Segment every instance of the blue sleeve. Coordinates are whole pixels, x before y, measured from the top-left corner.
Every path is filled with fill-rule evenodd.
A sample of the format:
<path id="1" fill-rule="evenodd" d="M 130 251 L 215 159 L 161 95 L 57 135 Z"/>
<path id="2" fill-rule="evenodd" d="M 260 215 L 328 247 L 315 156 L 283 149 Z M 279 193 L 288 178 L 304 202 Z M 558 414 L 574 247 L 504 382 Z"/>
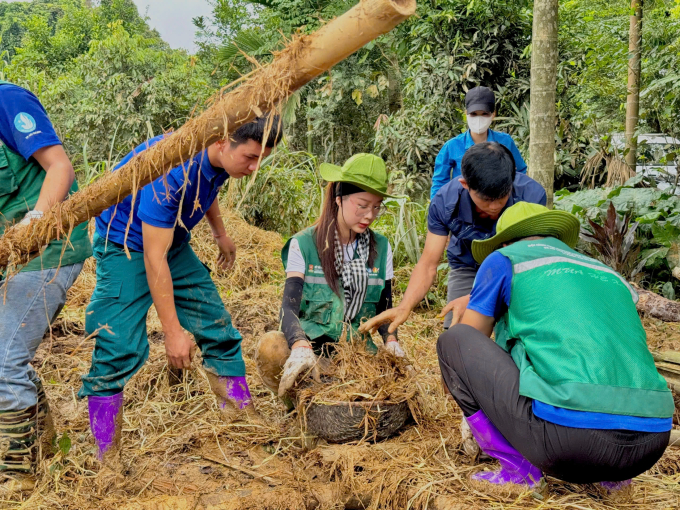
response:
<path id="1" fill-rule="evenodd" d="M 435 195 L 430 204 L 428 214 L 428 231 L 436 235 L 444 236 L 448 236 L 450 232 L 448 225 L 447 210 L 451 210 L 451 204 L 454 208 L 457 202 L 457 198 L 453 204 L 450 203 L 447 209 L 446 196 L 449 194 L 445 192 L 452 183 L 446 184 L 446 189 L 442 189 Z"/>
<path id="2" fill-rule="evenodd" d="M 505 314 L 510 303 L 512 272 L 512 264 L 508 258 L 497 251 L 487 257 L 480 266 L 473 285 L 468 308 L 488 317 L 492 317 L 497 320 Z"/>
<path id="3" fill-rule="evenodd" d="M 527 189 L 526 197 L 524 198 L 524 202 L 525 201 L 542 205 L 546 207 L 547 201 L 547 194 L 544 188 L 538 182 L 535 185 Z"/>
<path id="4" fill-rule="evenodd" d="M 0 87 L 2 91 L 0 97 L 0 139 L 13 151 L 18 153 L 27 160 L 40 149 L 61 144 L 46 111 L 36 96 L 23 88 L 13 85 L 4 85 Z"/>
<path id="5" fill-rule="evenodd" d="M 166 182 L 162 176 L 146 186 L 141 190 L 138 214 L 139 219 L 149 225 L 161 228 L 174 228 L 179 216 L 179 210 L 182 196 L 182 188 L 184 181 L 184 171 L 181 165 L 172 170 L 167 175 L 167 188 Z"/>
<path id="6" fill-rule="evenodd" d="M 522 173 L 526 173 L 527 169 L 527 166 L 521 154 L 512 137 L 509 137 L 509 145 L 508 147 L 512 154 L 514 158 L 516 167 L 516 171 Z"/>
<path id="7" fill-rule="evenodd" d="M 438 154 L 435 163 L 430 196 L 430 199 L 433 200 L 440 188 L 449 182 L 451 173 L 452 164 L 455 164 L 455 160 L 452 161 L 450 154 L 450 140 L 442 148 Z"/>

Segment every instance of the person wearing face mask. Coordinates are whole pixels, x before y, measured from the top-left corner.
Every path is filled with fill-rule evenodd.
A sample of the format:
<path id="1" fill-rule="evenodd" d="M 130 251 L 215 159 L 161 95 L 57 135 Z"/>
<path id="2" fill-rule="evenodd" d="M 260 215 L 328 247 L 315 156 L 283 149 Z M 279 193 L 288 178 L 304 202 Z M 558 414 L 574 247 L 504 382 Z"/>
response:
<path id="1" fill-rule="evenodd" d="M 513 157 L 506 147 L 494 142 L 482 142 L 471 147 L 462 159 L 462 177 L 449 182 L 439 191 L 430 205 L 428 216 L 428 230 L 423 252 L 411 275 L 407 289 L 399 306 L 386 311 L 363 324 L 359 332 L 373 331 L 389 322 L 388 334 L 406 321 L 412 310 L 423 300 L 436 278 L 438 266 L 445 249 L 451 271 L 456 275 L 456 286 L 453 298 L 450 286 L 447 306 L 441 311 L 440 318 L 455 309 L 454 325 L 465 309 L 479 266 L 472 254 L 471 248 L 473 241 L 487 239 L 495 234 L 497 220 L 504 210 L 518 202 L 527 202 L 545 205 L 547 198 L 546 192 L 540 184 L 524 174 L 516 173 Z"/>
<path id="2" fill-rule="evenodd" d="M 233 265 L 237 249 L 226 232 L 217 197 L 228 178 L 240 179 L 256 172 L 261 156 L 268 156 L 281 137 L 279 118 L 262 117 L 238 128 L 227 138 L 216 142 L 140 190 L 134 200 L 130 197 L 104 211 L 97 219 L 93 245 L 97 282 L 86 312 L 85 333 L 95 339 L 90 372 L 83 376 L 79 398 L 87 397 L 90 424 L 97 448 L 97 457 L 107 465 L 119 466 L 124 387 L 133 375 L 143 366 L 149 355 L 146 321 L 149 308 L 154 304 L 162 326 L 168 365 L 176 369 L 190 369 L 195 344 L 187 332 L 193 333 L 197 346 L 201 349 L 203 366 L 208 380 L 226 420 L 255 416 L 246 379 L 245 365 L 241 351 L 241 335 L 235 328 L 207 268 L 198 258 L 189 244 L 192 230 L 205 216 L 219 252 L 217 263 L 225 270 Z M 129 153 L 114 170 L 124 165 L 132 158 L 160 141 L 164 134 L 146 142 Z"/>
<path id="3" fill-rule="evenodd" d="M 475 144 L 483 142 L 497 142 L 510 150 L 514 159 L 516 171 L 520 173 L 526 173 L 527 167 L 514 141 L 510 135 L 490 129 L 491 124 L 496 116 L 495 105 L 495 97 L 493 91 L 486 87 L 478 86 L 468 91 L 465 100 L 467 122 L 469 129 L 446 143 L 439 152 L 435 162 L 430 198 L 433 200 L 437 192 L 447 183 L 461 174 L 461 165 L 462 159 L 467 150 Z"/>
<path id="4" fill-rule="evenodd" d="M 287 276 L 280 315 L 281 331 L 266 333 L 258 343 L 256 361 L 259 373 L 267 386 L 283 397 L 300 376 L 309 372 L 318 379 L 319 356 L 329 353 L 324 344 L 337 342 L 344 334 L 356 335 L 360 322 L 392 307 L 393 253 L 387 238 L 371 230 L 370 225 L 381 215 L 383 199 L 387 197 L 387 175 L 384 160 L 371 154 L 355 154 L 341 167 L 323 163 L 320 168 L 321 176 L 328 182 L 322 214 L 315 224 L 292 237 L 282 250 L 282 259 Z M 380 330 L 385 349 L 399 357 L 406 356 L 398 341 L 396 328 L 389 333 L 385 327 Z M 369 351 L 377 352 L 377 348 L 368 335 L 364 339 Z"/>

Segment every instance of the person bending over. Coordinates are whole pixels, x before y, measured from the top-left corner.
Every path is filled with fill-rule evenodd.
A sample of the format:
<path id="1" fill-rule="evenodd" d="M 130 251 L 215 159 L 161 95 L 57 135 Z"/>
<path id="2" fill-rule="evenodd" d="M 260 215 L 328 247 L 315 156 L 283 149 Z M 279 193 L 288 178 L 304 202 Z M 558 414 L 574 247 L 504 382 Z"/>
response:
<path id="1" fill-rule="evenodd" d="M 573 215 L 534 204 L 519 203 L 506 210 L 498 222 L 497 235 L 487 240 L 473 242 L 472 253 L 481 266 L 462 322 L 441 335 L 437 343 L 438 358 L 445 386 L 464 412 L 465 420 L 482 451 L 501 462 L 498 471 L 476 473 L 473 478 L 497 484 L 537 484 L 543 473 L 571 483 L 602 483 L 608 489 L 620 487 L 658 462 L 668 444 L 675 404 L 665 381 L 657 371 L 646 341 L 646 334 L 636 310 L 637 293 L 622 276 L 604 264 L 573 250 L 579 238 L 580 223 Z M 495 326 L 495 341 L 490 338 Z"/>
<path id="2" fill-rule="evenodd" d="M 474 240 L 485 239 L 494 235 L 497 220 L 502 212 L 519 201 L 546 204 L 546 193 L 540 184 L 523 174 L 516 173 L 512 156 L 508 149 L 498 143 L 486 142 L 475 145 L 468 150 L 462 161 L 462 177 L 451 181 L 442 188 L 430 205 L 428 216 L 428 230 L 423 252 L 411 275 L 407 289 L 402 300 L 398 306 L 384 312 L 363 325 L 361 331 L 372 331 L 385 322 L 390 322 L 389 331 L 393 331 L 407 319 L 410 313 L 423 299 L 434 282 L 441 259 L 445 249 L 451 271 L 448 284 L 447 304 L 441 315 L 446 315 L 445 328 L 452 322 L 452 309 L 458 314 L 464 310 L 479 265 L 472 256 L 471 245 Z"/>
<path id="3" fill-rule="evenodd" d="M 91 427 L 97 446 L 97 457 L 118 459 L 122 417 L 123 389 L 132 376 L 143 366 L 149 355 L 146 321 L 149 308 L 154 304 L 162 325 L 168 365 L 178 369 L 190 369 L 193 343 L 186 330 L 192 333 L 202 353 L 204 369 L 227 419 L 252 411 L 251 399 L 245 376 L 245 366 L 241 351 L 241 335 L 235 328 L 207 268 L 198 258 L 189 244 L 190 232 L 204 216 L 207 220 L 219 251 L 218 262 L 222 267 L 232 267 L 235 257 L 235 245 L 226 233 L 220 212 L 218 193 L 228 178 L 242 178 L 256 171 L 261 155 L 267 156 L 280 138 L 278 119 L 263 117 L 238 129 L 227 139 L 216 142 L 184 164 L 178 166 L 141 189 L 133 206 L 131 197 L 103 212 L 97 219 L 94 240 L 94 255 L 97 261 L 96 286 L 86 312 L 86 334 L 96 337 L 90 372 L 83 377 L 79 398 L 87 397 Z M 159 136 L 138 147 L 124 158 L 118 167 L 164 138 Z"/>

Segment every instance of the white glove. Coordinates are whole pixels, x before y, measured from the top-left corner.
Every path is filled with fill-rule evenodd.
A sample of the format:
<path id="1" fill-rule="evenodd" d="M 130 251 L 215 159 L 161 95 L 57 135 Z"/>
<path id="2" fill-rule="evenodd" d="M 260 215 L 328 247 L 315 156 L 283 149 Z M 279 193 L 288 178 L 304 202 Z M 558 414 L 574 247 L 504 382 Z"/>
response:
<path id="1" fill-rule="evenodd" d="M 405 352 L 402 348 L 397 340 L 390 340 L 384 344 L 384 349 L 396 357 L 400 358 L 406 356 Z"/>
<path id="2" fill-rule="evenodd" d="M 20 223 L 19 221 L 19 225 L 25 226 L 30 224 L 30 222 L 34 219 L 39 219 L 43 217 L 44 215 L 43 211 L 35 210 L 30 210 L 24 217 Z"/>
<path id="3" fill-rule="evenodd" d="M 293 349 L 283 368 L 283 374 L 280 381 L 278 393 L 279 397 L 284 396 L 287 391 L 292 387 L 299 376 L 304 372 L 311 369 L 313 378 L 318 382 L 320 382 L 319 370 L 317 364 L 317 358 L 311 347 L 304 347 L 300 346 Z"/>

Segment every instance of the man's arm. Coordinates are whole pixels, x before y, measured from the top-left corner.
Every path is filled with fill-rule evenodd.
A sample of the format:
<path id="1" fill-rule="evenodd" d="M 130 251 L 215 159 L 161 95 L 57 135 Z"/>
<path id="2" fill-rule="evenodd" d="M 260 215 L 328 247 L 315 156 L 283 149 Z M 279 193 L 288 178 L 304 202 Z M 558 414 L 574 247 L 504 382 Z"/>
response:
<path id="1" fill-rule="evenodd" d="M 167 260 L 167 254 L 171 246 L 174 234 L 174 229 L 161 228 L 142 223 L 142 228 L 144 247 L 144 259 L 149 287 L 165 336 L 166 354 L 170 365 L 177 368 L 191 368 L 191 353 L 193 342 L 180 325 L 175 307 L 172 277 Z"/>
<path id="2" fill-rule="evenodd" d="M 467 309 L 464 314 L 460 324 L 465 324 L 473 327 L 482 333 L 489 337 L 491 337 L 496 321 L 494 317 L 489 317 L 471 309 Z"/>
<path id="3" fill-rule="evenodd" d="M 220 255 L 218 257 L 217 264 L 224 269 L 232 269 L 236 256 L 236 247 L 231 238 L 227 235 L 221 214 L 218 198 L 216 198 L 206 213 L 206 219 L 210 226 L 214 239 L 220 251 Z"/>
<path id="4" fill-rule="evenodd" d="M 437 235 L 428 231 L 423 252 L 411 275 L 407 289 L 402 300 L 398 306 L 388 310 L 364 323 L 358 331 L 363 332 L 369 331 L 374 332 L 381 324 L 391 322 L 387 332 L 393 334 L 400 325 L 406 321 L 410 313 L 423 299 L 434 282 L 437 274 L 437 268 L 447 245 L 448 237 Z"/>
<path id="5" fill-rule="evenodd" d="M 57 203 L 62 201 L 67 197 L 75 177 L 74 169 L 61 144 L 38 149 L 32 156 L 40 165 L 45 170 L 46 174 L 39 197 L 34 209 L 38 211 L 45 212 Z"/>

